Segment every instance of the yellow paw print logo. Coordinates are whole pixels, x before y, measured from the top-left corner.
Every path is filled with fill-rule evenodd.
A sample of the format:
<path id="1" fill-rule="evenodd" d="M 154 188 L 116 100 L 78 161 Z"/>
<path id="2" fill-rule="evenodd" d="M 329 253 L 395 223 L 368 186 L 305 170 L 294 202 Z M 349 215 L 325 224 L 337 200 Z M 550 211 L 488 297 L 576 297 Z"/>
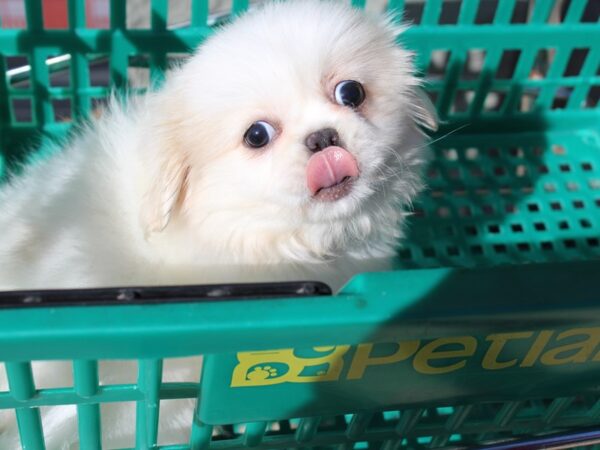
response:
<path id="1" fill-rule="evenodd" d="M 247 379 L 251 381 L 260 381 L 268 379 L 278 377 L 278 370 L 270 366 L 266 365 L 267 366 L 257 366 L 253 369 L 247 374 Z"/>

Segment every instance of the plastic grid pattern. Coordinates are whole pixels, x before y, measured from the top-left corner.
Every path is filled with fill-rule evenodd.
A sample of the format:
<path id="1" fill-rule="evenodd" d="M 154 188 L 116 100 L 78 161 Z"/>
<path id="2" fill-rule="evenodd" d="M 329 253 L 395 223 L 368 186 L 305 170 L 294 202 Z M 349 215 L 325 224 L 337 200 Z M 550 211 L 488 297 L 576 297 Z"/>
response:
<path id="1" fill-rule="evenodd" d="M 480 2 L 464 2 L 454 24 L 437 25 L 446 2 L 431 0 L 425 3 L 420 26 L 406 33 L 406 42 L 418 50 L 419 65 L 425 73 L 432 50 L 452 48 L 440 79 L 429 78 L 430 91 L 442 118 L 447 120 L 446 133 L 467 124 L 467 128 L 437 143 L 435 159 L 428 173 L 431 188 L 418 207 L 410 232 L 413 236 L 399 257 L 407 267 L 491 264 L 563 259 L 586 259 L 598 256 L 598 226 L 600 206 L 597 127 L 598 111 L 592 90 L 600 84 L 598 69 L 600 47 L 589 45 L 600 40 L 597 17 L 589 24 L 579 23 L 583 13 L 593 2 L 573 0 L 561 24 L 547 24 L 554 2 L 537 2 L 528 23 L 520 26 L 509 25 L 516 0 L 500 1 L 492 22 L 473 26 Z M 187 51 L 211 32 L 207 25 L 208 1 L 194 1 L 192 7 L 192 27 L 179 30 L 166 30 L 167 1 L 152 0 L 152 30 L 125 30 L 125 2 L 111 0 L 111 28 L 107 30 L 86 30 L 83 1 L 69 1 L 69 30 L 47 30 L 43 28 L 40 1 L 26 1 L 28 29 L 0 31 L 0 138 L 8 160 L 17 156 L 10 150 L 37 131 L 50 136 L 62 135 L 71 124 L 55 121 L 53 100 L 70 99 L 74 120 L 89 113 L 94 99 L 106 96 L 107 87 L 90 85 L 89 55 L 109 55 L 111 85 L 125 86 L 130 54 L 148 54 L 151 73 L 157 80 L 167 63 L 167 54 Z M 211 443 L 213 428 L 194 423 L 190 444 L 162 447 L 172 449 L 253 447 L 268 448 L 334 446 L 353 448 L 439 447 L 448 444 L 483 442 L 514 434 L 598 423 L 600 407 L 595 396 L 494 404 L 466 405 L 456 408 L 433 408 L 331 418 L 310 418 L 274 423 L 252 423 L 219 432 Z M 12 390 L 0 394 L 2 408 L 16 408 L 24 448 L 43 448 L 43 434 L 38 406 L 69 403 L 78 405 L 81 448 L 101 448 L 99 402 L 138 401 L 136 448 L 152 448 L 157 441 L 158 399 L 197 397 L 198 385 L 161 383 L 162 360 L 140 360 L 140 375 L 137 385 L 98 386 L 97 362 L 74 360 L 75 388 L 40 390 L 35 389 L 30 362 L 5 363 Z M 26 55 L 31 63 L 32 86 L 21 88 L 12 86 L 5 77 L 6 57 Z M 51 55 L 70 53 L 70 87 L 52 87 L 46 60 Z M 486 50 L 485 64 L 479 76 L 463 79 L 460 75 L 472 43 Z M 549 71 L 541 78 L 530 77 L 537 52 L 552 47 L 555 52 Z M 495 76 L 504 52 L 519 48 L 520 56 L 513 74 L 507 77 Z M 570 54 L 581 48 L 589 49 L 578 76 L 563 77 Z M 23 98 L 33 104 L 31 123 L 17 121 L 11 101 Z M 497 93 L 501 104 L 486 111 L 486 97 Z M 535 93 L 535 105 L 525 112 L 521 98 Z M 554 102 L 560 87 L 567 87 L 567 102 Z M 233 0 L 234 14 L 245 10 L 247 2 Z M 404 1 L 394 0 L 389 7 L 401 11 Z M 467 107 L 454 100 L 464 91 Z M 507 136 L 507 129 L 519 133 Z"/>

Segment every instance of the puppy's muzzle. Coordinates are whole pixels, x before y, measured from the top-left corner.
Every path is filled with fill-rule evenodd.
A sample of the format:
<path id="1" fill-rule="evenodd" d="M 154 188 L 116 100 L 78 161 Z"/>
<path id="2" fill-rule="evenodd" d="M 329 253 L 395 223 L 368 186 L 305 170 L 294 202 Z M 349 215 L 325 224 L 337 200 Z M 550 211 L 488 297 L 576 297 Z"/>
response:
<path id="1" fill-rule="evenodd" d="M 359 176 L 358 164 L 353 155 L 341 146 L 338 132 L 331 127 L 314 132 L 307 136 L 305 143 L 306 147 L 313 153 L 307 164 L 307 186 L 314 199 L 324 201 L 334 201 L 344 197 L 351 191 L 353 181 Z"/>

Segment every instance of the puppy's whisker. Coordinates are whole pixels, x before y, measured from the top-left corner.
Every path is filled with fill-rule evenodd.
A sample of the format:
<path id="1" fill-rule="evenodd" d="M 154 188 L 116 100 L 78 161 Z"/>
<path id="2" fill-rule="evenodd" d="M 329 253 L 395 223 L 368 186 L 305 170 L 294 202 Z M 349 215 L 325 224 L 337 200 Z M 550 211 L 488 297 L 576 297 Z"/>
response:
<path id="1" fill-rule="evenodd" d="M 452 130 L 445 134 L 433 140 L 427 142 L 421 146 L 416 147 L 412 150 L 417 150 L 429 147 L 433 144 L 438 142 L 459 131 L 471 125 L 469 124 L 471 123 L 467 123 L 453 130 Z"/>

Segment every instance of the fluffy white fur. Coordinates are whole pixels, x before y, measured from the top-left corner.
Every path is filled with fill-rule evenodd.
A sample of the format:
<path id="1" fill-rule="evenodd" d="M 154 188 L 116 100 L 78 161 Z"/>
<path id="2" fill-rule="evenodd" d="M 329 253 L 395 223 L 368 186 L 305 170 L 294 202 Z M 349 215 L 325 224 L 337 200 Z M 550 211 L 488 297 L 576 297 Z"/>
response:
<path id="1" fill-rule="evenodd" d="M 124 102 L 114 101 L 98 121 L 89 124 L 59 152 L 47 160 L 34 164 L 0 191 L 0 289 L 65 288 L 118 285 L 201 283 L 309 278 L 325 280 L 337 288 L 354 272 L 384 268 L 394 252 L 408 205 L 421 188 L 420 169 L 425 158 L 424 141 L 417 125 L 435 128 L 435 119 L 418 91 L 410 54 L 395 43 L 399 32 L 388 19 L 370 17 L 341 4 L 310 1 L 271 4 L 245 16 L 216 33 L 185 64 L 171 72 L 161 90 Z M 334 128 L 358 162 L 360 174 L 348 196 L 334 202 L 315 201 L 306 187 L 306 167 L 310 154 L 304 143 L 307 134 L 325 128 Z M 45 411 L 47 449 L 69 448 L 76 440 L 75 410 L 62 407 Z M 340 80 L 359 80 L 366 89 L 366 102 L 357 110 L 338 105 L 333 98 L 334 87 Z M 279 130 L 276 139 L 263 150 L 248 149 L 242 139 L 247 128 L 256 120 L 267 120 Z M 123 410 L 102 426 L 112 437 L 106 445 L 118 445 L 119 440 L 133 433 L 133 421 L 116 419 Z M 191 403 L 172 417 L 165 429 L 175 436 L 191 416 Z M 17 448 L 15 429 L 0 421 L 0 449 Z M 65 370 L 39 370 L 39 380 L 69 376 Z M 183 365 L 165 376 L 175 377 L 188 366 Z"/>

